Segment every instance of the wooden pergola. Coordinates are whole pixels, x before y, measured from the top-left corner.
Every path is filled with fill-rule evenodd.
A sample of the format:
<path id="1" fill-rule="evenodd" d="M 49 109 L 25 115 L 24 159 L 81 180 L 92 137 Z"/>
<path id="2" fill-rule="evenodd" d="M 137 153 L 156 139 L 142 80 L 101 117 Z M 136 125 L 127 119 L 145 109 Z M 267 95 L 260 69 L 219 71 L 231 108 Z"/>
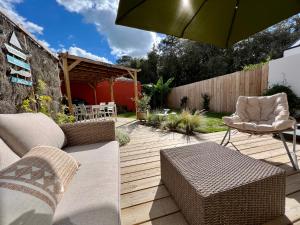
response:
<path id="1" fill-rule="evenodd" d="M 72 100 L 72 96 L 71 91 L 70 82 L 79 82 L 88 84 L 93 90 L 95 99 L 96 101 L 96 84 L 104 80 L 108 80 L 110 84 L 111 101 L 114 101 L 113 84 L 114 80 L 119 77 L 126 76 L 130 76 L 134 81 L 134 95 L 136 110 L 137 112 L 137 106 L 136 102 L 138 98 L 138 87 L 137 74 L 140 70 L 102 62 L 89 59 L 73 55 L 66 53 L 59 53 L 59 63 L 62 69 L 60 72 L 60 76 L 61 80 L 64 80 L 68 102 L 68 106 L 71 113 L 73 113 Z"/>

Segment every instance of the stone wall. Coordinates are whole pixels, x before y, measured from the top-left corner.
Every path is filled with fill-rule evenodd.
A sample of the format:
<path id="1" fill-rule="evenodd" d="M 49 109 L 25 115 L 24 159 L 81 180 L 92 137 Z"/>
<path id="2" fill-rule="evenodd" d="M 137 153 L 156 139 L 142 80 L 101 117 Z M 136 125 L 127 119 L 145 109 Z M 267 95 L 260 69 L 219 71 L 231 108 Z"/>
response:
<path id="1" fill-rule="evenodd" d="M 21 28 L 8 19 L 4 14 L 0 13 L 0 47 L 1 45 L 0 54 L 0 113 L 13 113 L 22 112 L 21 107 L 23 100 L 34 94 L 35 92 L 37 82 L 40 78 L 48 85 L 44 94 L 51 96 L 53 100 L 51 108 L 56 113 L 59 109 L 61 94 L 59 72 L 58 59 L 46 49 L 37 43 L 35 39 Z M 4 43 L 8 43 L 13 31 L 15 33 L 24 51 L 30 56 L 29 61 L 31 68 L 33 87 L 29 87 L 21 84 L 11 83 L 9 77 L 9 64 L 7 61 L 4 49 Z"/>

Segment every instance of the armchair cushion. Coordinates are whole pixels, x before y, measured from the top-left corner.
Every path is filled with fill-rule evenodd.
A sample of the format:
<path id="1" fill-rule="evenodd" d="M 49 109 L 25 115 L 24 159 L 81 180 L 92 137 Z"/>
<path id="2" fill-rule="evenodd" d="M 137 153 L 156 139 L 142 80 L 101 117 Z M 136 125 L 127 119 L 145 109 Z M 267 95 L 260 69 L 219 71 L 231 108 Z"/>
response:
<path id="1" fill-rule="evenodd" d="M 288 104 L 287 97 L 285 93 L 281 93 L 270 96 L 255 97 L 239 96 L 236 107 L 236 112 L 233 116 L 227 117 L 223 117 L 224 123 L 229 126 L 240 130 L 258 132 L 274 132 L 278 131 L 285 130 L 292 128 L 295 122 L 289 119 L 289 109 Z"/>

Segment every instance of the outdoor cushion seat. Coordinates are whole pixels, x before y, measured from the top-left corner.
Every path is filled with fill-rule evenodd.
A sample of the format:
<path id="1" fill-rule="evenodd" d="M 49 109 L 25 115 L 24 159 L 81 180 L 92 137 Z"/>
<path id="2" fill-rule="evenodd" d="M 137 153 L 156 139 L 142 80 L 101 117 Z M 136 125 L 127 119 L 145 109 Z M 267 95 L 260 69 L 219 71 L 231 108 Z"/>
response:
<path id="1" fill-rule="evenodd" d="M 239 96 L 236 106 L 236 113 L 232 116 L 223 118 L 225 124 L 230 127 L 243 131 L 254 132 L 259 133 L 270 132 L 274 132 L 281 131 L 293 128 L 295 121 L 290 119 L 289 118 L 289 110 L 286 93 L 280 93 L 275 95 L 269 96 L 255 97 Z"/>
<path id="2" fill-rule="evenodd" d="M 0 114 L 0 136 L 3 140 L 18 156 L 22 157 L 31 149 L 37 146 L 50 146 L 58 148 L 62 148 L 66 143 L 66 139 L 64 134 L 61 128 L 49 117 L 42 113 L 21 113 L 19 114 Z"/>
<path id="3" fill-rule="evenodd" d="M 238 131 L 255 135 L 274 134 L 278 134 L 282 141 L 292 165 L 295 170 L 299 170 L 299 167 L 296 152 L 296 120 L 290 117 L 288 101 L 286 93 L 280 93 L 270 96 L 263 96 L 259 97 L 255 96 L 254 97 L 240 96 L 237 101 L 236 108 L 236 112 L 231 116 L 227 117 L 223 117 L 224 124 L 228 126 L 228 129 L 224 137 L 221 142 L 221 145 L 227 146 L 230 143 L 234 148 L 238 150 L 231 140 L 231 128 L 238 130 Z M 293 130 L 293 146 L 291 151 L 286 143 L 283 132 L 288 130 Z"/>
<path id="4" fill-rule="evenodd" d="M 69 147 L 63 149 L 79 161 L 81 165 L 79 170 L 72 180 L 68 189 L 56 210 L 53 225 L 69 225 L 73 224 L 80 225 L 120 225 L 120 217 L 119 206 L 120 202 L 119 197 L 119 173 L 119 153 L 118 142 L 114 141 L 94 144 Z"/>

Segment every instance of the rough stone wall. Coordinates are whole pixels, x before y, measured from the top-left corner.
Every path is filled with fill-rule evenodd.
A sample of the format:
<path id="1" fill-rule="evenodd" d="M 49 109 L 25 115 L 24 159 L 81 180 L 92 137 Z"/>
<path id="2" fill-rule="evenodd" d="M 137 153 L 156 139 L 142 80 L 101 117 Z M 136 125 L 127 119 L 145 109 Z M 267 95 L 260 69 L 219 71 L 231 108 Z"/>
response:
<path id="1" fill-rule="evenodd" d="M 0 14 L 0 90 L 0 113 L 13 113 L 22 112 L 21 107 L 23 100 L 30 96 L 35 92 L 37 81 L 41 78 L 47 85 L 47 89 L 45 90 L 45 94 L 51 96 L 53 100 L 53 103 L 51 107 L 54 112 L 57 112 L 59 109 L 61 94 L 59 74 L 58 60 L 43 48 L 36 43 L 33 39 L 24 33 L 20 28 L 16 26 L 8 19 L 4 15 Z M 23 49 L 30 55 L 29 60 L 32 75 L 33 87 L 28 87 L 24 85 L 20 84 L 11 83 L 8 75 L 9 67 L 4 50 L 4 43 L 8 43 L 13 31 L 14 31 Z"/>

